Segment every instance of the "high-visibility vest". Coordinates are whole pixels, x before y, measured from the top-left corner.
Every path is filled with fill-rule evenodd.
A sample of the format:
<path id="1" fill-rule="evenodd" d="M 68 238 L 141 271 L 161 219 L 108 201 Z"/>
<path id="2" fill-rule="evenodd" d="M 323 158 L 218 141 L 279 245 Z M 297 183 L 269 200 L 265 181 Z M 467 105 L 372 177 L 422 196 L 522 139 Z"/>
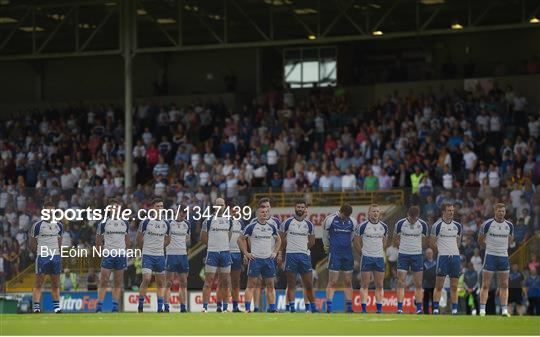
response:
<path id="1" fill-rule="evenodd" d="M 412 188 L 412 192 L 413 194 L 417 194 L 419 191 L 419 184 L 424 175 L 424 173 L 421 173 L 417 175 L 416 173 L 412 173 L 410 176 Z"/>

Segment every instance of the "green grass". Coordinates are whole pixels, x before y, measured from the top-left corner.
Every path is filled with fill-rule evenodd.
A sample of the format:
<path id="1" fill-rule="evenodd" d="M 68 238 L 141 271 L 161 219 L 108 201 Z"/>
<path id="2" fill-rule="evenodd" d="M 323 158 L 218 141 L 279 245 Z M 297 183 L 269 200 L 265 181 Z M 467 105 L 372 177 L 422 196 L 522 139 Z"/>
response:
<path id="1" fill-rule="evenodd" d="M 0 335 L 183 335 L 540 335 L 540 317 L 505 317 L 437 316 L 356 314 L 313 314 L 297 313 L 265 314 L 259 313 L 245 314 L 241 313 L 237 314 L 196 313 L 186 314 L 173 313 L 167 314 L 147 313 L 141 314 L 132 313 L 106 314 L 50 314 L 28 315 L 0 314 Z"/>

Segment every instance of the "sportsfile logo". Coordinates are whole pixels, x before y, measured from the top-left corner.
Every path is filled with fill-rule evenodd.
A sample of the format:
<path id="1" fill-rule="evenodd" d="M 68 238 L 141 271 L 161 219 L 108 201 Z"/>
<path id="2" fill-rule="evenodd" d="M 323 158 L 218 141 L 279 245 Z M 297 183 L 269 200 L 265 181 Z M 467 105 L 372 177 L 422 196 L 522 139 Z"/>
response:
<path id="1" fill-rule="evenodd" d="M 103 209 L 93 209 L 88 207 L 84 209 L 53 209 L 45 208 L 41 210 L 41 220 L 54 223 L 64 220 L 71 221 L 102 221 L 106 219 L 118 219 L 129 222 L 135 220 L 165 220 L 178 219 L 182 213 L 186 218 L 196 221 L 210 219 L 215 220 L 219 218 L 223 218 L 227 220 L 249 220 L 253 217 L 251 207 L 247 206 L 242 207 L 238 206 L 233 207 L 209 206 L 202 208 L 198 206 L 190 207 L 179 206 L 175 208 L 159 209 L 140 209 L 134 214 L 132 210 L 128 208 L 124 208 L 120 205 L 108 205 Z"/>

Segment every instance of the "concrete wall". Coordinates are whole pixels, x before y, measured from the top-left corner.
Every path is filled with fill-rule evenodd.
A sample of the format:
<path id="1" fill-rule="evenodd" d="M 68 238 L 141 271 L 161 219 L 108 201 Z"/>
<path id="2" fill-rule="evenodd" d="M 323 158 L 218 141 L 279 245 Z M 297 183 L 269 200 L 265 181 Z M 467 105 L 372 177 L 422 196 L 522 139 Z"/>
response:
<path id="1" fill-rule="evenodd" d="M 351 105 L 355 108 L 360 109 L 367 107 L 379 101 L 383 101 L 387 99 L 389 95 L 397 91 L 400 95 L 405 95 L 410 93 L 418 95 L 427 93 L 442 94 L 457 89 L 462 90 L 464 87 L 464 79 L 455 79 L 453 80 L 444 80 L 424 81 L 397 83 L 388 83 L 364 86 L 349 87 L 347 90 Z M 522 75 L 518 76 L 497 77 L 492 79 L 504 90 L 508 84 L 513 87 L 515 92 L 521 92 L 528 98 L 530 108 L 540 108 L 540 75 Z"/>
<path id="2" fill-rule="evenodd" d="M 101 57 L 58 59 L 40 61 L 0 62 L 0 73 L 4 80 L 0 82 L 0 102 L 33 102 L 66 99 L 107 99 L 123 97 L 123 59 L 119 56 Z M 199 93 L 225 92 L 224 76 L 232 72 L 238 77 L 238 92 L 249 92 L 255 89 L 256 75 L 255 49 L 250 49 L 204 52 L 191 52 L 179 54 L 140 54 L 134 58 L 134 95 L 138 97 L 152 96 L 154 92 L 154 82 L 161 80 L 166 71 L 168 79 L 168 93 L 172 95 Z"/>
<path id="3" fill-rule="evenodd" d="M 404 55 L 412 50 L 419 50 L 429 58 L 434 69 L 438 69 L 450 56 L 460 70 L 470 57 L 477 63 L 480 74 L 491 71 L 498 60 L 508 64 L 511 71 L 516 70 L 523 59 L 540 54 L 540 29 L 520 29 L 520 30 L 422 37 L 391 40 L 376 40 L 353 43 L 345 43 L 338 46 L 338 81 L 352 87 L 357 83 L 351 74 L 354 68 L 365 61 L 386 66 L 385 60 L 389 60 L 395 55 Z M 13 103 L 36 103 L 42 101 L 121 98 L 123 94 L 123 62 L 120 56 L 56 59 L 36 61 L 0 62 L 0 104 Z M 161 80 L 165 73 L 168 84 L 168 95 L 183 95 L 197 93 L 213 93 L 224 92 L 224 76 L 232 71 L 238 78 L 238 92 L 245 96 L 254 94 L 257 87 L 256 49 L 237 49 L 231 50 L 159 54 L 138 54 L 134 60 L 134 93 L 136 97 L 154 96 L 154 82 Z M 264 90 L 272 83 L 279 83 L 282 77 L 282 50 L 278 48 L 262 48 L 260 52 L 260 88 Z M 396 84 L 388 83 L 358 91 L 358 96 L 353 98 L 360 103 L 396 87 L 406 90 L 410 87 L 417 88 L 427 85 L 438 86 L 439 82 L 450 87 L 461 87 L 461 80 L 454 81 L 420 82 Z M 530 85 L 523 85 L 523 91 L 538 96 L 538 85 L 536 80 L 526 79 L 535 82 Z M 516 85 L 525 84 L 518 79 Z M 514 81 L 509 78 L 503 81 Z"/>

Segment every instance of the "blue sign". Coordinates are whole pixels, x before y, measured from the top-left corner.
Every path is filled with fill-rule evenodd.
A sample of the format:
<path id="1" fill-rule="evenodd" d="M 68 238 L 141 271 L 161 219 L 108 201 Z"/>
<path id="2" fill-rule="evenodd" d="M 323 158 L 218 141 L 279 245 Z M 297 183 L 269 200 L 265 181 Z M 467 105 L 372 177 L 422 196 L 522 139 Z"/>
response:
<path id="1" fill-rule="evenodd" d="M 60 297 L 60 307 L 63 312 L 95 312 L 97 305 L 97 290 L 92 292 L 61 292 Z M 42 298 L 41 305 L 42 311 L 49 312 L 54 312 L 52 294 L 48 291 L 42 293 Z M 112 310 L 112 293 L 107 291 L 103 304 L 103 311 L 107 312 Z"/>
<path id="2" fill-rule="evenodd" d="M 332 299 L 333 305 L 332 310 L 337 312 L 341 311 L 345 312 L 345 299 L 343 291 L 335 291 L 333 301 Z M 315 292 L 315 298 L 317 306 L 320 311 L 326 311 L 326 293 L 323 289 Z M 278 310 L 283 311 L 286 309 L 286 296 L 284 290 L 276 290 L 276 305 Z M 297 291 L 295 295 L 295 309 L 298 311 L 305 311 L 305 302 L 302 291 Z"/>

